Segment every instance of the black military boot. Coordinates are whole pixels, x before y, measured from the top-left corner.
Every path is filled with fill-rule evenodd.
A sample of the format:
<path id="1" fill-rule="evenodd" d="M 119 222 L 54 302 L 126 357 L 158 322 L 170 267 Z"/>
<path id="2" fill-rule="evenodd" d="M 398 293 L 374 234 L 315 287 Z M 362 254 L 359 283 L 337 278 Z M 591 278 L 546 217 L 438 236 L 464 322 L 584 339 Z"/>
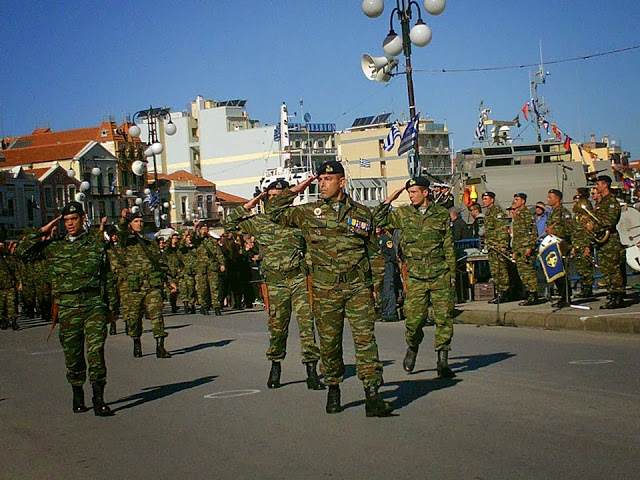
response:
<path id="1" fill-rule="evenodd" d="M 414 370 L 418 351 L 418 347 L 408 347 L 403 362 L 403 368 L 406 372 L 410 373 Z"/>
<path id="2" fill-rule="evenodd" d="M 331 414 L 340 413 L 342 410 L 341 401 L 341 397 L 339 385 L 329 385 L 326 407 L 326 413 Z"/>
<path id="3" fill-rule="evenodd" d="M 501 303 L 505 303 L 509 301 L 509 297 L 508 292 L 499 292 L 494 298 L 489 301 L 488 302 L 488 303 L 493 304 Z"/>
<path id="4" fill-rule="evenodd" d="M 389 416 L 394 409 L 394 407 L 389 403 L 383 400 L 379 395 L 378 390 L 378 386 L 369 386 L 365 388 L 365 411 L 367 417 L 380 417 Z"/>
<path id="5" fill-rule="evenodd" d="M 608 302 L 600 307 L 602 309 L 617 309 L 625 307 L 624 302 L 624 293 L 612 293 Z"/>
<path id="6" fill-rule="evenodd" d="M 0 328 L 3 330 L 7 330 L 9 327 L 9 323 L 7 321 L 3 321 L 0 325 Z"/>
<path id="7" fill-rule="evenodd" d="M 188 303 L 184 303 L 184 306 L 183 304 L 185 314 L 187 314 L 191 313 L 191 308 L 189 304 Z"/>
<path id="8" fill-rule="evenodd" d="M 82 413 L 87 411 L 90 409 L 85 405 L 84 398 L 84 391 L 82 386 L 78 386 L 72 385 L 73 393 L 73 413 Z"/>
<path id="9" fill-rule="evenodd" d="M 220 307 L 214 307 L 214 315 L 217 316 L 221 316 L 221 311 Z"/>
<path id="10" fill-rule="evenodd" d="M 204 315 L 208 315 L 209 313 L 207 307 L 203 305 L 200 309 L 200 314 Z"/>
<path id="11" fill-rule="evenodd" d="M 134 347 L 133 352 L 133 356 L 137 358 L 143 357 L 142 356 L 142 352 L 141 341 L 139 337 L 133 339 Z"/>
<path id="12" fill-rule="evenodd" d="M 615 294 L 611 293 L 607 295 L 607 302 L 599 307 L 601 309 L 611 309 L 612 307 L 615 303 Z"/>
<path id="13" fill-rule="evenodd" d="M 159 337 L 157 338 L 156 339 L 156 357 L 159 358 L 171 358 L 171 354 L 165 349 L 164 344 L 164 337 Z"/>
<path id="14" fill-rule="evenodd" d="M 305 364 L 306 365 L 307 377 L 306 381 L 308 389 L 317 390 L 322 390 L 326 388 L 324 384 L 320 380 L 318 376 L 316 368 L 317 366 L 317 361 L 312 361 Z"/>
<path id="15" fill-rule="evenodd" d="M 178 313 L 179 309 L 179 308 L 175 302 L 172 302 L 171 305 L 171 311 L 173 314 Z"/>
<path id="16" fill-rule="evenodd" d="M 19 327 L 17 323 L 17 319 L 14 318 L 11 323 L 11 326 L 12 330 L 16 331 L 19 330 Z"/>
<path id="17" fill-rule="evenodd" d="M 109 335 L 116 335 L 117 331 L 116 328 L 116 324 L 115 322 L 111 322 L 110 324 L 109 331 Z"/>
<path id="18" fill-rule="evenodd" d="M 454 372 L 451 369 L 448 363 L 448 350 L 438 350 L 437 370 L 437 374 L 439 378 L 452 378 L 456 376 Z"/>
<path id="19" fill-rule="evenodd" d="M 519 303 L 520 306 L 524 306 L 537 305 L 539 302 L 538 296 L 537 292 L 528 292 L 528 294 L 527 298 L 523 301 Z"/>
<path id="20" fill-rule="evenodd" d="M 280 388 L 281 384 L 280 385 L 281 369 L 281 363 L 279 362 L 272 361 L 271 368 L 267 384 L 267 387 L 270 389 Z"/>
<path id="21" fill-rule="evenodd" d="M 104 389 L 105 385 L 96 382 L 92 383 L 92 384 L 93 396 L 92 400 L 93 404 L 93 409 L 96 416 L 110 416 L 115 415 L 104 401 Z"/>
<path id="22" fill-rule="evenodd" d="M 581 292 L 576 295 L 576 297 L 582 299 L 593 298 L 593 290 L 591 286 L 583 286 Z"/>

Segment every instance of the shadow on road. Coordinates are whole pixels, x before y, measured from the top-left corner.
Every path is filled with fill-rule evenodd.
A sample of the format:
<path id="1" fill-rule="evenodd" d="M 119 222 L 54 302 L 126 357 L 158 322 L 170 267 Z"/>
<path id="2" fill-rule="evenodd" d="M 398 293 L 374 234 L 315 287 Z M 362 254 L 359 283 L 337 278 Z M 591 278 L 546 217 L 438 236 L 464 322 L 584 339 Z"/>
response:
<path id="1" fill-rule="evenodd" d="M 221 341 L 203 343 L 180 349 L 172 350 L 169 352 L 173 355 L 179 355 L 186 354 L 205 349 L 215 347 L 222 347 L 228 345 L 236 339 L 226 339 Z"/>
<path id="2" fill-rule="evenodd" d="M 450 367 L 457 373 L 472 371 L 506 360 L 517 355 L 507 352 L 499 352 L 485 355 L 459 356 L 455 357 L 450 357 Z"/>
<path id="3" fill-rule="evenodd" d="M 121 404 L 126 404 L 112 409 L 115 412 L 139 406 L 145 403 L 157 400 L 182 391 L 208 383 L 212 382 L 218 376 L 207 376 L 195 380 L 151 387 L 144 388 L 143 391 L 112 402 L 108 402 L 111 406 Z"/>
<path id="4" fill-rule="evenodd" d="M 345 366 L 344 379 L 345 379 L 356 376 L 357 374 L 357 370 L 355 364 L 346 364 Z M 383 362 L 382 360 L 383 366 L 384 367 L 386 367 L 395 363 L 395 360 L 384 360 Z"/>
<path id="5" fill-rule="evenodd" d="M 165 329 L 168 330 L 172 330 L 185 328 L 191 326 L 191 324 L 180 324 L 182 325 L 166 326 L 165 325 Z"/>

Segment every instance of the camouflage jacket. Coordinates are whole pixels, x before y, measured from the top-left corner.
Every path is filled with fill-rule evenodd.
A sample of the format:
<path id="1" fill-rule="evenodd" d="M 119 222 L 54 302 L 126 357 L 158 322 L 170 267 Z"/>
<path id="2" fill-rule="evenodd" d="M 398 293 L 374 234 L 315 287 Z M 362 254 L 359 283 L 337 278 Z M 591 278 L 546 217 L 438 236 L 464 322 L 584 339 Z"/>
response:
<path id="1" fill-rule="evenodd" d="M 533 212 L 529 208 L 525 207 L 515 213 L 512 219 L 512 248 L 514 251 L 525 250 L 529 248 L 533 249 L 537 240 L 537 228 Z"/>
<path id="2" fill-rule="evenodd" d="M 501 248 L 507 248 L 509 245 L 509 235 L 507 225 L 507 216 L 503 210 L 495 204 L 484 211 L 484 220 L 485 242 L 488 247 Z"/>
<path id="3" fill-rule="evenodd" d="M 259 244 L 264 257 L 260 265 L 266 273 L 278 271 L 287 272 L 299 269 L 307 269 L 304 261 L 305 243 L 302 233 L 299 229 L 286 227 L 274 222 L 266 214 L 251 215 L 243 206 L 239 206 L 230 213 L 225 225 L 226 231 L 239 231 L 246 234 L 254 235 Z"/>
<path id="4" fill-rule="evenodd" d="M 109 279 L 109 263 L 104 243 L 96 240 L 95 236 L 83 232 L 72 242 L 68 235 L 60 239 L 41 241 L 42 233 L 35 229 L 28 232 L 25 239 L 18 248 L 18 255 L 36 260 L 44 258 L 51 283 L 52 293 L 58 304 L 62 306 L 76 307 L 94 304 L 96 298 L 102 298 L 107 305 L 116 305 L 116 295 L 115 284 Z M 90 295 L 95 291 L 97 295 Z"/>
<path id="5" fill-rule="evenodd" d="M 174 279 L 160 252 L 157 243 L 142 235 L 132 232 L 128 227 L 122 228 L 119 236 L 120 240 L 119 260 L 121 263 L 117 266 L 117 270 L 127 284 L 128 289 L 134 291 L 139 291 L 142 287 L 142 283 L 146 280 L 152 288 L 163 288 L 165 282 L 174 282 Z"/>
<path id="6" fill-rule="evenodd" d="M 407 205 L 394 209 L 388 204 L 383 203 L 375 208 L 373 212 L 375 226 L 402 229 L 401 247 L 407 262 L 407 272 L 410 277 L 424 279 L 437 277 L 447 272 L 454 276 L 456 265 L 455 252 L 452 233 L 450 227 L 450 219 L 448 211 L 444 208 L 434 203 L 429 203 L 424 214 L 412 205 Z"/>
<path id="7" fill-rule="evenodd" d="M 619 242 L 619 235 L 616 229 L 616 225 L 620 219 L 621 213 L 621 208 L 619 203 L 615 197 L 611 193 L 602 198 L 599 203 L 594 212 L 594 214 L 599 221 L 595 222 L 593 231 L 596 236 L 601 237 L 606 231 L 610 232 L 611 237 L 618 238 Z"/>
<path id="8" fill-rule="evenodd" d="M 572 240 L 572 244 L 578 253 L 583 254 L 585 248 L 593 246 L 594 240 L 594 234 L 588 231 L 585 226 L 591 219 L 587 214 L 578 212 L 580 213 L 576 213 L 572 221 L 572 228 L 571 226 L 572 234 L 571 238 Z"/>
<path id="9" fill-rule="evenodd" d="M 220 272 L 220 266 L 225 265 L 225 258 L 222 250 L 215 239 L 211 237 L 205 238 L 198 238 L 193 242 L 196 249 L 196 253 L 197 261 L 196 268 L 198 272 L 204 272 L 211 271 Z"/>
<path id="10" fill-rule="evenodd" d="M 340 201 L 332 200 L 322 200 L 312 203 L 295 206 L 290 205 L 297 195 L 289 189 L 285 189 L 283 193 L 268 202 L 266 212 L 269 217 L 282 225 L 301 229 L 306 242 L 307 254 L 310 261 L 315 284 L 329 287 L 341 281 L 351 282 L 357 278 L 368 283 L 372 280 L 368 254 L 370 238 L 373 230 L 371 213 L 369 209 L 346 196 Z"/>
<path id="11" fill-rule="evenodd" d="M 11 289 L 17 286 L 20 282 L 20 277 L 18 265 L 15 257 L 4 252 L 0 253 L 0 290 Z"/>
<path id="12" fill-rule="evenodd" d="M 547 221 L 546 228 L 549 229 L 552 234 L 562 239 L 570 244 L 573 225 L 572 216 L 568 209 L 562 206 L 554 207 L 548 216 Z"/>
<path id="13" fill-rule="evenodd" d="M 196 253 L 196 248 L 192 245 L 188 245 L 184 244 L 180 246 L 178 252 L 184 265 L 182 270 L 183 276 L 192 276 L 196 274 L 196 268 L 198 261 Z"/>
<path id="14" fill-rule="evenodd" d="M 179 247 L 175 247 L 167 246 L 162 254 L 164 261 L 168 267 L 170 273 L 173 278 L 180 278 L 185 265 Z"/>

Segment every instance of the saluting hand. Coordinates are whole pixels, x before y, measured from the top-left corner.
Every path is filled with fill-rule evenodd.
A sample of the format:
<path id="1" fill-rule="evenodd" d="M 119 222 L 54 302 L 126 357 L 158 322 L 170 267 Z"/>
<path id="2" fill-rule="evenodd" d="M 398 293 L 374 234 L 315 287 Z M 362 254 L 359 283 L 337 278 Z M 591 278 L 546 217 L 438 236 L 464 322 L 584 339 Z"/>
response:
<path id="1" fill-rule="evenodd" d="M 390 204 L 397 199 L 400 195 L 405 189 L 405 187 L 402 187 L 394 192 L 385 199 L 384 203 L 386 204 Z"/>
<path id="2" fill-rule="evenodd" d="M 315 175 L 298 184 L 290 188 L 291 191 L 297 194 L 302 192 L 314 181 L 318 179 L 319 175 Z"/>
<path id="3" fill-rule="evenodd" d="M 263 192 L 258 195 L 254 197 L 249 201 L 242 205 L 245 210 L 250 210 L 254 208 L 259 202 L 267 193 L 268 192 Z"/>
<path id="4" fill-rule="evenodd" d="M 50 233 L 54 227 L 56 227 L 57 222 L 63 217 L 60 215 L 50 222 L 42 227 L 40 230 L 45 235 Z"/>

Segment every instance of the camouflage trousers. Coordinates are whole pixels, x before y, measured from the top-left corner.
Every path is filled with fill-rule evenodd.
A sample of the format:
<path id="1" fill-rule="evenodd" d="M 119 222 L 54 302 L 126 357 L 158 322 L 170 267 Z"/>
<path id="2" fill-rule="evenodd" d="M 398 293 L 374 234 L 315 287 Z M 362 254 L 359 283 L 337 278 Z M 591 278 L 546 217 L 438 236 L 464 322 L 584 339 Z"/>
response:
<path id="1" fill-rule="evenodd" d="M 385 262 L 383 258 L 371 260 L 371 267 L 372 279 L 375 303 L 376 308 L 381 308 L 382 300 L 382 296 L 384 280 L 385 270 Z"/>
<path id="2" fill-rule="evenodd" d="M 195 280 L 198 301 L 202 306 L 211 307 L 221 307 L 220 288 L 220 276 L 218 271 L 209 269 L 203 272 L 196 273 Z"/>
<path id="3" fill-rule="evenodd" d="M 488 253 L 488 260 L 491 273 L 494 283 L 498 292 L 506 292 L 509 290 L 510 286 L 507 260 L 501 255 L 490 249 Z"/>
<path id="4" fill-rule="evenodd" d="M 196 284 L 195 277 L 191 275 L 184 274 L 179 281 L 179 295 L 183 303 L 190 306 L 195 305 L 197 301 L 196 290 Z"/>
<path id="5" fill-rule="evenodd" d="M 12 287 L 7 289 L 0 289 L 0 325 L 6 325 L 13 322 L 16 317 L 16 296 L 15 291 Z"/>
<path id="6" fill-rule="evenodd" d="M 121 298 L 121 309 L 123 318 L 127 326 L 127 334 L 131 337 L 138 338 L 142 335 L 143 329 L 143 316 L 146 311 L 151 321 L 153 336 L 157 338 L 169 336 L 165 330 L 163 314 L 163 305 L 162 290 L 159 288 L 152 288 L 145 279 L 140 291 L 123 290 Z"/>
<path id="7" fill-rule="evenodd" d="M 419 279 L 411 277 L 406 278 L 406 296 L 404 307 L 406 317 L 405 322 L 406 331 L 405 338 L 407 345 L 411 347 L 419 347 L 424 337 L 423 329 L 427 322 L 429 302 L 433 306 L 435 325 L 435 340 L 434 344 L 435 350 L 450 350 L 453 333 L 453 322 L 452 313 L 454 305 L 453 290 L 451 286 L 449 273 L 430 279 Z"/>
<path id="8" fill-rule="evenodd" d="M 518 249 L 514 250 L 516 263 L 517 272 L 520 279 L 528 292 L 537 292 L 538 284 L 537 275 L 535 269 L 535 261 L 536 257 L 533 251 L 529 257 L 525 256 L 526 249 Z M 506 259 L 505 264 L 506 266 Z"/>
<path id="9" fill-rule="evenodd" d="M 378 355 L 378 349 L 374 333 L 375 311 L 370 285 L 358 279 L 349 282 L 343 282 L 330 285 L 314 280 L 312 288 L 314 297 L 313 312 L 320 342 L 321 370 L 328 385 L 336 385 L 343 381 L 345 368 L 343 357 L 343 333 L 345 317 L 349 320 L 355 348 L 356 367 L 358 376 L 365 386 L 379 386 L 382 382 L 383 367 Z"/>
<path id="10" fill-rule="evenodd" d="M 623 248 L 619 240 L 619 235 L 615 232 L 606 243 L 598 246 L 598 261 L 608 293 L 624 293 L 625 289 L 625 284 L 624 271 L 621 266 L 624 262 Z"/>
<path id="11" fill-rule="evenodd" d="M 83 385 L 86 380 L 87 362 L 90 382 L 102 384 L 106 383 L 107 370 L 104 355 L 104 347 L 107 334 L 107 308 L 99 298 L 90 304 L 74 307 L 60 305 L 58 311 L 58 322 L 60 326 L 59 337 L 65 357 L 66 377 L 70 385 L 79 386 Z M 86 342 L 86 363 L 84 352 Z"/>
<path id="12" fill-rule="evenodd" d="M 275 281 L 271 281 L 268 274 L 269 320 L 270 343 L 266 355 L 270 361 L 282 361 L 285 357 L 289 326 L 292 312 L 295 312 L 298 325 L 301 350 L 302 362 L 305 363 L 318 361 L 320 357 L 320 351 L 315 339 L 313 319 L 311 312 L 309 294 L 307 287 L 307 275 L 301 272 L 291 278 Z"/>
<path id="13" fill-rule="evenodd" d="M 575 253 L 573 257 L 573 261 L 577 272 L 580 278 L 580 282 L 583 288 L 591 288 L 594 284 L 594 267 L 590 261 L 589 261 L 584 253 L 585 248 L 574 245 L 575 249 Z"/>

